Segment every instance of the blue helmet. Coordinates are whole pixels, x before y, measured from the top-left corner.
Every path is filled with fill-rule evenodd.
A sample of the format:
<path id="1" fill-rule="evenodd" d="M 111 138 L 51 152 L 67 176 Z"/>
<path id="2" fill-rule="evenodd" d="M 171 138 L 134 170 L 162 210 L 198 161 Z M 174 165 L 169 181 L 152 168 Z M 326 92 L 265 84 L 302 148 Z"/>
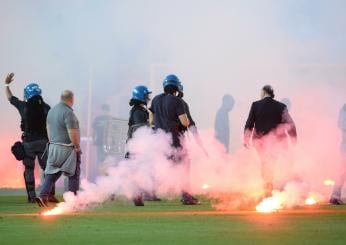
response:
<path id="1" fill-rule="evenodd" d="M 42 90 L 40 88 L 38 84 L 34 83 L 31 83 L 27 85 L 24 89 L 24 95 L 25 99 L 29 100 L 30 99 L 35 96 L 40 95 L 41 95 Z"/>
<path id="2" fill-rule="evenodd" d="M 138 85 L 140 86 L 136 86 L 132 91 L 132 99 L 138 100 L 142 102 L 147 103 L 149 99 L 149 94 L 152 93 L 147 87 L 143 85 Z"/>
<path id="3" fill-rule="evenodd" d="M 182 86 L 181 82 L 177 76 L 173 74 L 171 74 L 167 76 L 166 77 L 163 82 L 163 88 L 167 87 L 165 86 L 171 85 L 177 87 L 179 91 L 179 87 Z"/>

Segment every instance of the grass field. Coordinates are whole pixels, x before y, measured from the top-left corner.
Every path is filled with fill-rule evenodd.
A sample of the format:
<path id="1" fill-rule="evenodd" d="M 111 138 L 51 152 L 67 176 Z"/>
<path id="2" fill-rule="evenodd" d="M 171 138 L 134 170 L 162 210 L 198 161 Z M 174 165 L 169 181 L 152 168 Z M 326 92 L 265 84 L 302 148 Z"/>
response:
<path id="1" fill-rule="evenodd" d="M 69 215 L 44 217 L 39 215 L 40 209 L 33 204 L 27 204 L 24 195 L 4 195 L 0 196 L 0 244 L 23 244 L 29 242 L 29 244 L 176 244 L 310 244 L 346 244 L 346 207 L 337 207 L 328 205 L 297 209 L 268 214 L 260 214 L 252 211 L 230 212 L 221 212 L 213 210 L 208 200 L 203 200 L 203 204 L 196 206 L 183 206 L 177 201 L 147 202 L 145 207 L 135 207 L 128 201 L 109 202 L 85 212 Z"/>

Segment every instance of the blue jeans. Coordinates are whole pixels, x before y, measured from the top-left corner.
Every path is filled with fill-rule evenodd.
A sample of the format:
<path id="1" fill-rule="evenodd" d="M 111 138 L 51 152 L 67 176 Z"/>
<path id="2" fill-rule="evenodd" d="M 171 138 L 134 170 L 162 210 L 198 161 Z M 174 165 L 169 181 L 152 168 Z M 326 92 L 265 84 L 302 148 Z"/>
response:
<path id="1" fill-rule="evenodd" d="M 62 172 L 58 172 L 54 174 L 47 174 L 45 177 L 40 194 L 40 198 L 47 199 L 55 185 L 56 181 L 59 179 L 62 174 Z M 73 176 L 69 176 L 68 179 L 68 191 L 69 191 L 73 192 L 76 196 L 78 189 L 79 191 L 80 177 L 80 167 L 81 161 L 80 154 L 78 154 L 77 157 L 77 161 L 75 173 Z"/>

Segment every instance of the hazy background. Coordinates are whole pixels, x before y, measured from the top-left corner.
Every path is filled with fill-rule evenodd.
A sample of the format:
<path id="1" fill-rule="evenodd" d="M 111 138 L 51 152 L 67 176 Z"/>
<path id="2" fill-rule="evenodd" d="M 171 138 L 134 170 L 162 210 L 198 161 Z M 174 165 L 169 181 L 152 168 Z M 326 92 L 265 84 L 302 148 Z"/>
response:
<path id="1" fill-rule="evenodd" d="M 258 99 L 260 88 L 267 82 L 274 87 L 277 99 L 290 98 L 292 105 L 291 113 L 298 127 L 298 134 L 320 144 L 319 150 L 326 144 L 328 154 L 337 154 L 339 141 L 336 126 L 338 111 L 346 100 L 346 1 L 340 0 L 256 0 L 251 1 L 211 0 L 177 0 L 173 1 L 157 0 L 102 0 L 98 1 L 84 0 L 32 0 L 0 0 L 0 77 L 3 81 L 7 73 L 15 72 L 15 80 L 11 86 L 13 94 L 22 98 L 24 86 L 30 81 L 36 81 L 42 87 L 44 99 L 51 105 L 58 103 L 60 92 L 66 88 L 73 90 L 76 96 L 75 110 L 80 120 L 82 131 L 86 135 L 87 124 L 89 83 L 92 87 L 92 118 L 98 115 L 101 104 L 110 103 L 113 116 L 128 119 L 128 103 L 133 85 L 146 84 L 156 93 L 160 92 L 163 78 L 170 73 L 176 74 L 183 81 L 186 98 L 198 127 L 202 129 L 212 129 L 216 113 L 224 94 L 231 94 L 235 100 L 235 107 L 230 113 L 230 149 L 234 152 L 241 144 L 243 126 L 252 101 Z M 3 90 L 0 94 L 1 121 L 0 134 L 0 186 L 18 186 L 23 182 L 21 164 L 16 162 L 10 152 L 10 146 L 20 136 L 18 111 L 8 103 Z M 322 132 L 321 137 L 314 137 Z M 328 151 L 335 148 L 335 152 Z"/>

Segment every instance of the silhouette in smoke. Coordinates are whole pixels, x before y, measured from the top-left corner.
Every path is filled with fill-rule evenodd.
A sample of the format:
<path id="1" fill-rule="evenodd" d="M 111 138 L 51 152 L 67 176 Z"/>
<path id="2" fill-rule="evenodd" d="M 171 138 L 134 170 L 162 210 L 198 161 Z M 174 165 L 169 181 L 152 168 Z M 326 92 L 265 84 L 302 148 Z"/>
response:
<path id="1" fill-rule="evenodd" d="M 110 106 L 107 104 L 103 104 L 101 107 L 101 112 L 103 113 L 95 118 L 92 126 L 93 130 L 93 142 L 96 147 L 97 155 L 98 162 L 100 163 L 104 162 L 107 152 L 107 140 L 109 132 L 109 125 L 112 119 L 111 115 L 110 114 Z"/>
<path id="2" fill-rule="evenodd" d="M 10 103 L 15 107 L 16 107 L 21 117 L 22 140 L 25 154 L 21 154 L 22 156 L 18 158 L 23 160 L 23 165 L 25 166 L 24 177 L 27 193 L 29 203 L 35 203 L 36 194 L 35 189 L 35 182 L 34 169 L 36 156 L 42 170 L 45 170 L 47 158 L 44 153 L 48 140 L 46 126 L 46 120 L 49 109 L 50 111 L 50 106 L 44 102 L 41 96 L 41 90 L 38 84 L 34 83 L 28 84 L 24 89 L 24 101 L 20 100 L 11 93 L 10 84 L 13 81 L 14 73 L 9 73 L 5 80 L 5 89 L 6 95 Z M 48 194 L 48 201 L 54 202 L 58 202 L 54 195 L 55 189 L 53 185 L 52 188 Z"/>
<path id="3" fill-rule="evenodd" d="M 192 133 L 196 142 L 203 151 L 206 156 L 208 156 L 207 152 L 199 135 L 196 124 L 191 115 L 188 103 L 183 99 L 184 95 L 183 86 L 181 83 L 180 85 L 177 97 L 178 96 L 183 101 L 185 108 L 186 113 L 190 122 L 188 128 L 184 127 L 181 123 L 179 126 L 179 131 L 184 132 L 188 130 Z"/>
<path id="4" fill-rule="evenodd" d="M 271 196 L 273 188 L 273 167 L 272 165 L 279 153 L 287 147 L 287 135 L 290 137 L 292 142 L 295 143 L 297 137 L 296 128 L 294 123 L 288 112 L 286 105 L 273 99 L 274 97 L 274 92 L 271 86 L 265 85 L 261 91 L 261 100 L 253 102 L 245 125 L 244 136 L 244 146 L 249 147 L 251 138 L 252 138 L 252 142 L 260 157 L 262 177 L 264 181 L 264 187 L 265 197 Z"/>
<path id="5" fill-rule="evenodd" d="M 341 175 L 335 185 L 331 196 L 330 203 L 332 204 L 339 205 L 344 204 L 341 199 L 341 194 L 343 186 L 346 180 L 346 104 L 344 104 L 340 111 L 338 121 L 338 126 L 341 131 L 342 139 L 340 147 L 342 158 L 342 171 Z"/>
<path id="6" fill-rule="evenodd" d="M 186 153 L 182 147 L 181 138 L 186 130 L 190 125 L 190 121 L 186 109 L 188 106 L 182 99 L 177 96 L 182 86 L 182 85 L 179 79 L 176 75 L 170 74 L 164 79 L 163 84 L 164 93 L 155 96 L 150 107 L 150 116 L 149 120 L 150 124 L 155 126 L 155 128 L 164 130 L 166 132 L 171 134 L 172 138 L 172 147 L 176 149 L 176 154 L 170 157 L 172 161 L 178 164 L 185 164 L 186 171 L 189 171 L 188 163 Z M 183 191 L 181 200 L 183 205 L 194 205 L 199 203 L 198 199 L 189 194 L 187 191 Z"/>
<path id="7" fill-rule="evenodd" d="M 229 113 L 233 108 L 235 103 L 234 98 L 231 96 L 233 95 L 225 94 L 222 99 L 222 104 L 220 108 L 218 110 L 216 114 L 215 121 L 214 130 L 215 128 L 215 136 L 217 140 L 223 144 L 227 152 L 229 151 L 230 135 L 229 117 Z"/>

